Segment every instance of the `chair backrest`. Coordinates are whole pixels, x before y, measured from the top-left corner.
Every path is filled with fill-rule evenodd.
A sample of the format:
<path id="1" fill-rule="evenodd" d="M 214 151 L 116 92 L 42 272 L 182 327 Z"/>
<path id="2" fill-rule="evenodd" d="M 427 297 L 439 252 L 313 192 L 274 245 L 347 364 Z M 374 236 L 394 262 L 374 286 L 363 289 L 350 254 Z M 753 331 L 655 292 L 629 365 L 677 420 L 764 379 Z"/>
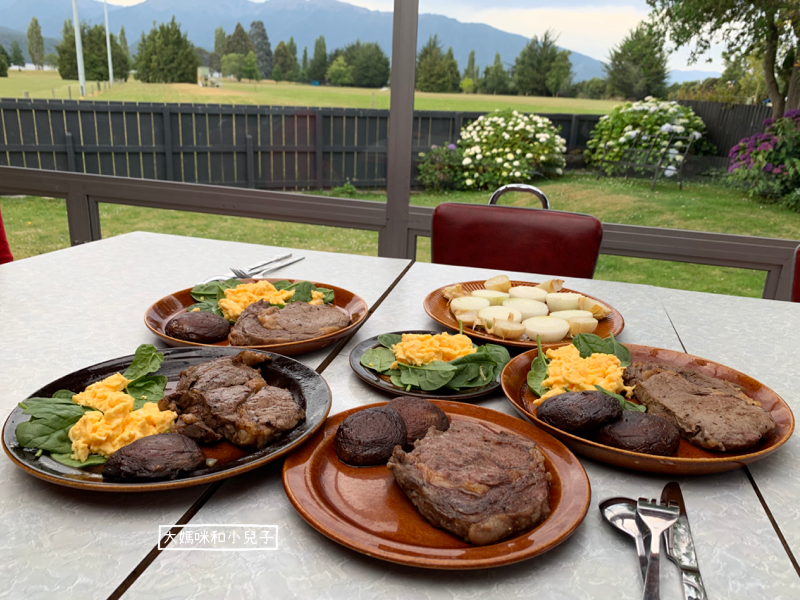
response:
<path id="1" fill-rule="evenodd" d="M 13 261 L 13 257 L 11 253 L 10 249 L 5 232 L 2 219 L 2 215 L 0 212 L 0 264 L 7 263 Z"/>
<path id="2" fill-rule="evenodd" d="M 504 206 L 495 206 L 453 203 L 442 203 L 434 209 L 432 227 L 432 262 L 436 263 L 584 278 L 593 278 L 603 234 L 602 223 L 593 216 L 577 213 Z"/>
<path id="3" fill-rule="evenodd" d="M 791 301 L 794 302 L 800 302 L 800 246 L 798 246 L 795 252 L 794 267 L 794 274 L 793 279 Z"/>

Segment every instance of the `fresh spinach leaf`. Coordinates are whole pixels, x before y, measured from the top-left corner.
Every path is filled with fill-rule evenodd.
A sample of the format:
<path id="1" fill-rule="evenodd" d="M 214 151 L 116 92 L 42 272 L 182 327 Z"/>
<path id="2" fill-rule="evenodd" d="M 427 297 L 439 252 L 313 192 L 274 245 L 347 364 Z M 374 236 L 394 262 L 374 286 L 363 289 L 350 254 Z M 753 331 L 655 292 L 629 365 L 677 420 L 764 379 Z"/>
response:
<path id="1" fill-rule="evenodd" d="M 596 353 L 611 354 L 613 349 L 607 344 L 606 340 L 595 334 L 578 334 L 573 340 L 573 345 L 579 350 L 581 358 L 587 358 Z"/>
<path id="2" fill-rule="evenodd" d="M 91 466 L 105 464 L 107 459 L 101 455 L 95 454 L 89 455 L 86 461 L 81 462 L 71 458 L 72 452 L 63 454 L 59 453 L 51 453 L 50 456 L 55 460 L 67 466 L 78 468 L 83 468 Z"/>
<path id="3" fill-rule="evenodd" d="M 68 436 L 68 431 L 81 417 L 77 417 L 73 420 L 67 420 L 54 418 L 35 418 L 17 425 L 15 433 L 20 445 L 27 448 L 37 448 L 57 453 L 72 453 L 72 443 Z"/>
<path id="4" fill-rule="evenodd" d="M 216 299 L 219 289 L 218 282 L 210 282 L 205 284 L 199 284 L 193 287 L 190 293 L 193 298 L 198 301 L 201 302 L 211 299 Z"/>
<path id="5" fill-rule="evenodd" d="M 76 395 L 74 392 L 67 390 L 59 390 L 53 394 L 53 398 L 60 398 L 67 399 L 71 401 L 73 396 Z"/>
<path id="6" fill-rule="evenodd" d="M 606 344 L 611 347 L 613 353 L 620 361 L 621 367 L 626 367 L 631 364 L 630 353 L 627 347 L 616 341 L 616 340 L 612 332 Z"/>
<path id="7" fill-rule="evenodd" d="M 547 371 L 549 362 L 541 348 L 540 336 L 537 336 L 537 343 L 538 353 L 532 362 L 530 370 L 527 376 L 527 383 L 531 390 L 541 398 L 550 389 L 543 386 L 543 381 L 547 379 Z"/>
<path id="8" fill-rule="evenodd" d="M 401 373 L 400 378 L 403 387 L 409 385 L 418 387 L 425 391 L 430 391 L 438 389 L 445 386 L 454 376 L 457 368 L 449 363 L 441 361 L 435 361 L 418 367 L 401 363 L 398 364 Z"/>
<path id="9" fill-rule="evenodd" d="M 142 344 L 136 349 L 133 361 L 123 375 L 127 379 L 132 381 L 146 375 L 157 371 L 164 360 L 164 355 L 157 350 L 153 345 L 147 344 Z"/>
<path id="10" fill-rule="evenodd" d="M 74 418 L 71 422 L 76 422 L 84 413 L 93 409 L 79 405 L 69 400 L 62 398 L 31 398 L 20 404 L 24 413 L 30 415 L 34 419 L 58 418 L 59 419 L 70 420 Z"/>
<path id="11" fill-rule="evenodd" d="M 208 301 L 199 302 L 189 306 L 187 309 L 187 312 L 199 311 L 204 312 L 215 314 L 219 316 L 224 316 L 220 307 L 217 300 L 206 300 Z"/>
<path id="12" fill-rule="evenodd" d="M 594 385 L 595 388 L 605 394 L 618 400 L 620 403 L 624 411 L 629 411 L 646 412 L 646 406 L 632 402 L 620 395 L 605 389 L 598 385 Z"/>
<path id="13" fill-rule="evenodd" d="M 510 360 L 510 355 L 507 349 L 503 346 L 492 344 L 485 344 L 482 348 L 489 354 L 499 367 L 500 372 Z"/>
<path id="14" fill-rule="evenodd" d="M 361 357 L 360 362 L 365 367 L 376 371 L 383 374 L 391 369 L 391 365 L 395 362 L 395 356 L 391 350 L 383 347 L 378 347 L 367 350 Z"/>
<path id="15" fill-rule="evenodd" d="M 402 383 L 401 378 L 401 371 L 398 369 L 394 369 L 387 372 L 393 385 L 400 388 L 407 388 L 408 386 Z"/>
<path id="16" fill-rule="evenodd" d="M 497 366 L 493 361 L 477 361 L 457 366 L 458 370 L 451 381 L 447 385 L 447 387 L 458 390 L 485 386 L 495 381 L 498 373 Z"/>
<path id="17" fill-rule="evenodd" d="M 402 336 L 397 334 L 383 334 L 378 336 L 378 341 L 382 346 L 391 350 L 393 345 L 399 344 L 402 340 Z"/>
<path id="18" fill-rule="evenodd" d="M 281 281 L 273 282 L 272 284 L 278 291 L 291 288 L 294 284 L 293 285 L 291 281 L 285 280 L 279 280 Z"/>
<path id="19" fill-rule="evenodd" d="M 303 281 L 293 285 L 294 293 L 288 302 L 309 302 L 313 299 L 312 292 L 316 290 L 315 286 L 311 282 Z"/>
<path id="20" fill-rule="evenodd" d="M 335 294 L 332 289 L 317 287 L 316 291 L 323 293 L 323 301 L 326 305 L 334 302 L 335 298 Z"/>
<path id="21" fill-rule="evenodd" d="M 154 375 L 150 376 L 144 376 L 137 379 L 128 384 L 125 392 L 134 398 L 134 410 L 140 409 L 148 402 L 157 402 L 164 397 L 166 384 L 168 380 L 166 376 Z"/>

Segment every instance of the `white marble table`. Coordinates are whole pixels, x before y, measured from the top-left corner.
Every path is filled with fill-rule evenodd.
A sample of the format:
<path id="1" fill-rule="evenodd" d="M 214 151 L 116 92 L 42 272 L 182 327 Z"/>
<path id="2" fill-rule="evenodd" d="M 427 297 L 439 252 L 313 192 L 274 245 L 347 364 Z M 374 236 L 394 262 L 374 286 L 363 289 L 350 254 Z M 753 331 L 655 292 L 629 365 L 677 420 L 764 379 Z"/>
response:
<path id="1" fill-rule="evenodd" d="M 114 592 L 138 565 L 135 577 L 120 588 L 124 598 L 399 598 L 441 598 L 532 597 L 574 599 L 640 599 L 639 569 L 632 545 L 602 521 L 596 504 L 609 496 L 658 496 L 668 477 L 630 472 L 582 459 L 592 485 L 592 501 L 586 520 L 566 542 L 542 556 L 508 567 L 460 573 L 424 570 L 385 563 L 348 550 L 319 534 L 294 511 L 283 490 L 278 463 L 226 481 L 197 503 L 190 524 L 247 523 L 279 526 L 280 550 L 271 552 L 162 552 L 145 560 L 157 542 L 157 524 L 174 524 L 207 489 L 200 487 L 167 494 L 101 495 L 66 490 L 37 481 L 3 459 L 0 469 L 5 484 L 0 490 L 0 560 L 0 596 L 33 598 L 59 596 L 105 597 Z M 0 378 L 0 411 L 7 415 L 17 401 L 48 381 L 78 368 L 130 352 L 140 343 L 152 341 L 139 316 L 154 299 L 187 286 L 209 274 L 276 254 L 280 249 L 235 243 L 137 233 L 0 266 L 0 346 L 4 358 Z M 680 478 L 693 526 L 701 568 L 711 598 L 800 598 L 800 580 L 744 469 L 716 476 Z M 753 374 L 791 401 L 798 374 L 781 382 L 775 359 L 784 356 L 767 344 L 731 350 L 736 335 L 714 326 L 743 298 L 729 304 L 723 297 L 684 298 L 680 292 L 593 280 L 569 280 L 570 286 L 604 299 L 621 311 L 627 323 L 620 341 L 687 350 Z M 325 366 L 330 350 L 300 357 L 303 363 L 320 369 L 333 390 L 333 413 L 388 398 L 360 381 L 349 368 L 349 351 L 364 339 L 392 330 L 438 328 L 422 309 L 422 300 L 429 291 L 444 284 L 487 277 L 490 271 L 416 263 L 408 270 L 344 349 Z M 279 275 L 329 282 L 356 292 L 372 306 L 403 272 L 408 261 L 298 251 L 309 257 Z M 797 446 L 791 441 L 779 454 L 749 468 L 790 545 L 797 547 L 797 478 L 791 475 Z M 762 316 L 749 322 L 777 329 L 798 316 L 784 304 L 753 300 L 752 308 Z M 662 564 L 662 598 L 681 599 L 677 570 L 665 560 Z M 41 313 L 58 328 L 58 334 L 30 332 L 28 322 Z M 500 392 L 478 402 L 481 406 L 515 414 Z M 800 349 L 785 354 L 796 366 Z M 534 275 L 510 274 L 517 279 L 542 280 Z M 695 310 L 681 308 L 691 300 Z"/>
<path id="2" fill-rule="evenodd" d="M 0 266 L 0 413 L 4 420 L 18 402 L 45 384 L 72 371 L 132 352 L 141 343 L 161 344 L 142 323 L 145 309 L 159 298 L 235 266 L 251 265 L 287 250 L 283 248 L 145 233 L 133 233 L 26 259 Z M 156 545 L 159 525 L 174 525 L 206 490 L 206 485 L 168 493 L 126 494 L 102 494 L 73 490 L 42 482 L 24 473 L 3 456 L 0 460 L 0 592 L 1 598 L 108 597 Z M 332 283 L 359 294 L 372 307 L 408 265 L 409 261 L 299 250 L 306 258 L 274 275 Z M 333 350 L 334 346 L 300 357 L 303 363 L 315 369 Z"/>

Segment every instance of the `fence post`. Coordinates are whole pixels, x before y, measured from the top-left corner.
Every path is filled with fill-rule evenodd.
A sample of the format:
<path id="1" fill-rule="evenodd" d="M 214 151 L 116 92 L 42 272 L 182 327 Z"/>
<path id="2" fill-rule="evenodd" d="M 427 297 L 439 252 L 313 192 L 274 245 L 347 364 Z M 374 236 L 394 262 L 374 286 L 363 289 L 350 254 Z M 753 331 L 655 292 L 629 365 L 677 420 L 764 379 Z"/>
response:
<path id="1" fill-rule="evenodd" d="M 460 135 L 460 132 L 463 126 L 463 112 L 455 112 L 455 140 L 452 140 L 455 144 L 458 139 Z"/>
<path id="2" fill-rule="evenodd" d="M 575 149 L 577 145 L 578 127 L 579 127 L 578 118 L 578 114 L 573 114 L 571 118 L 571 123 L 570 128 L 569 139 L 568 143 L 567 150 L 570 151 Z"/>
<path id="3" fill-rule="evenodd" d="M 73 136 L 71 132 L 66 132 L 65 137 L 66 148 L 68 167 L 69 172 L 76 172 L 76 165 L 74 147 L 73 140 Z"/>
<path id="4" fill-rule="evenodd" d="M 316 187 L 319 190 L 323 189 L 323 122 L 322 114 L 318 111 L 314 112 L 315 120 L 315 134 L 316 139 L 315 146 Z"/>
<path id="5" fill-rule="evenodd" d="M 75 191 L 69 191 L 66 200 L 68 222 L 71 245 L 77 245 L 101 239 L 100 222 L 98 204 L 90 199 L 86 193 Z"/>
<path id="6" fill-rule="evenodd" d="M 69 85 L 68 88 L 68 99 L 71 100 L 72 100 L 71 91 L 71 85 Z"/>
<path id="7" fill-rule="evenodd" d="M 255 165 L 252 135 L 248 134 L 246 137 L 246 166 L 247 182 L 248 188 L 255 188 Z"/>
<path id="8" fill-rule="evenodd" d="M 170 107 L 166 106 L 162 108 L 162 113 L 164 136 L 165 159 L 166 165 L 166 179 L 173 182 L 173 156 L 171 124 L 171 119 L 170 117 L 171 111 Z"/>

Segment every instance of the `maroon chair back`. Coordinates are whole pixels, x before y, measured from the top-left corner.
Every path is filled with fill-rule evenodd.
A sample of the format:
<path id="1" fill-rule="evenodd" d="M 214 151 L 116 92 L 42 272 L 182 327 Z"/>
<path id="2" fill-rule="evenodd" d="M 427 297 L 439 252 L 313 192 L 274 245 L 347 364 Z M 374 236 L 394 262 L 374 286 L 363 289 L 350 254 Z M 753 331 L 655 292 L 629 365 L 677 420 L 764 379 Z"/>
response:
<path id="1" fill-rule="evenodd" d="M 456 203 L 444 203 L 437 206 L 433 214 L 432 235 L 432 262 L 434 263 L 584 278 L 592 278 L 596 267 L 603 231 L 601 222 L 597 218 L 585 214 L 516 207 L 480 205 Z"/>
<path id="2" fill-rule="evenodd" d="M 12 256 L 3 225 L 2 215 L 0 212 L 0 264 L 7 263 L 13 261 L 13 256 Z"/>
<path id="3" fill-rule="evenodd" d="M 794 271 L 792 291 L 791 302 L 800 302 L 800 247 L 799 245 L 795 252 L 795 258 Z"/>

